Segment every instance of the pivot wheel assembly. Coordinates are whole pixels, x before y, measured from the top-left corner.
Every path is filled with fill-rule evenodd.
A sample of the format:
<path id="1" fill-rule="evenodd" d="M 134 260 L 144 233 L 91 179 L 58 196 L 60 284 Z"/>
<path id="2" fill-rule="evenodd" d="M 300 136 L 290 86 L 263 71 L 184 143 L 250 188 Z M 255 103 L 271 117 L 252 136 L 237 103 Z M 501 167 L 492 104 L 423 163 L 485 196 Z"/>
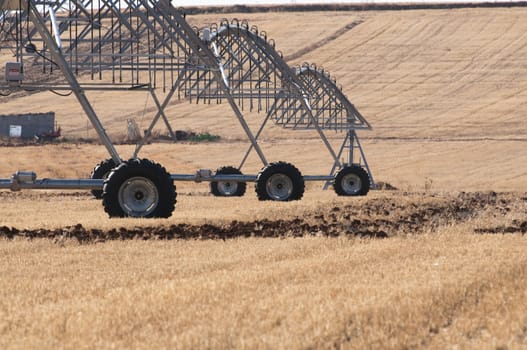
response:
<path id="1" fill-rule="evenodd" d="M 263 168 L 261 172 L 257 176 L 255 189 L 259 200 L 289 201 L 302 199 L 305 188 L 305 184 L 302 175 L 298 169 L 291 164 L 283 162 L 278 162 L 276 163 L 272 163 Z"/>
<path id="2" fill-rule="evenodd" d="M 365 195 L 369 192 L 370 186 L 370 180 L 367 172 L 360 166 L 356 165 L 353 165 L 342 168 L 336 175 L 333 187 L 336 193 L 341 196 L 361 196 Z"/>
<path id="3" fill-rule="evenodd" d="M 0 80 L 0 99 L 18 91 L 53 92 L 60 96 L 74 96 L 110 157 L 95 166 L 89 178 L 71 179 L 38 179 L 35 172 L 18 171 L 10 178 L 0 180 L 0 190 L 43 189 L 74 189 L 90 191 L 97 198 L 102 198 L 104 209 L 111 217 L 170 217 L 175 208 L 176 194 L 175 181 L 210 182 L 210 191 L 214 196 L 241 197 L 246 193 L 247 182 L 256 182 L 255 191 L 260 200 L 287 201 L 299 200 L 303 197 L 306 181 L 325 181 L 324 190 L 332 183 L 338 195 L 349 196 L 365 195 L 376 185 L 357 134 L 357 130 L 370 130 L 371 126 L 350 101 L 328 71 L 308 62 L 291 68 L 267 33 L 246 21 L 226 20 L 199 29 L 187 21 L 184 11 L 175 7 L 170 0 L 111 0 L 107 1 L 77 0 L 0 0 L 0 49 L 11 49 L 15 57 L 0 62 L 6 76 Z M 160 164 L 139 157 L 140 150 L 149 143 L 158 122 L 163 121 L 172 140 L 178 139 L 167 117 L 167 110 L 175 98 L 206 105 L 227 103 L 250 143 L 238 167 L 222 166 L 214 173 L 209 169 L 200 169 L 192 174 L 169 174 Z M 269 122 L 290 130 L 313 130 L 328 152 L 332 165 L 329 175 L 302 175 L 296 167 L 286 162 L 269 163 L 258 141 Z M 143 138 L 133 119 L 127 121 L 129 134 L 137 143 L 131 157 L 122 158 L 89 98 L 89 91 L 100 91 L 106 98 L 106 92 L 143 94 L 155 104 Z M 240 171 L 253 151 L 263 166 L 258 174 L 244 174 Z M 250 110 L 265 115 L 256 133 L 244 115 L 244 105 L 248 105 Z M 335 149 L 326 135 L 326 131 L 345 132 L 345 137 L 339 149 Z M 129 97 L 116 102 L 132 101 Z"/>
<path id="4" fill-rule="evenodd" d="M 229 197 L 240 197 L 244 195 L 246 191 L 246 182 L 237 182 L 232 180 L 230 181 L 214 181 L 210 183 L 211 192 L 214 196 Z M 217 169 L 216 175 L 242 175 L 241 171 L 234 167 L 230 166 L 226 166 Z"/>
<path id="5" fill-rule="evenodd" d="M 171 216 L 175 208 L 176 196 L 175 187 L 170 175 L 162 166 L 147 159 L 133 159 L 120 165 L 111 172 L 108 178 L 104 182 L 102 199 L 104 208 L 110 217 L 127 217 L 166 218 Z"/>

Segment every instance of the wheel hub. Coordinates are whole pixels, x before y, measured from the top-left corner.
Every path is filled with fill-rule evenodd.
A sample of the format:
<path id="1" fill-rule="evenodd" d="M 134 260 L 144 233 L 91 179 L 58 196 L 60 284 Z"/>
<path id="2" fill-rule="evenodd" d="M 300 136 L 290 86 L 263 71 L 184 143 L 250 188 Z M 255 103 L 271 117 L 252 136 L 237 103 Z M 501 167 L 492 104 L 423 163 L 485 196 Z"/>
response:
<path id="1" fill-rule="evenodd" d="M 119 190 L 118 197 L 119 203 L 128 216 L 138 217 L 147 215 L 154 211 L 159 203 L 159 193 L 154 183 L 150 179 L 142 177 L 133 177 L 123 183 Z"/>
<path id="2" fill-rule="evenodd" d="M 219 182 L 218 183 L 218 190 L 226 196 L 231 196 L 235 194 L 237 190 L 238 186 L 238 183 L 236 182 L 227 182 L 221 181 Z"/>
<path id="3" fill-rule="evenodd" d="M 353 194 L 359 192 L 361 188 L 362 184 L 360 177 L 355 174 L 348 174 L 342 178 L 342 187 L 346 193 L 351 194 Z"/>
<path id="4" fill-rule="evenodd" d="M 287 200 L 291 196 L 293 189 L 293 183 L 291 179 L 287 176 L 283 174 L 274 174 L 268 179 L 266 187 L 267 192 L 270 197 L 275 200 Z"/>

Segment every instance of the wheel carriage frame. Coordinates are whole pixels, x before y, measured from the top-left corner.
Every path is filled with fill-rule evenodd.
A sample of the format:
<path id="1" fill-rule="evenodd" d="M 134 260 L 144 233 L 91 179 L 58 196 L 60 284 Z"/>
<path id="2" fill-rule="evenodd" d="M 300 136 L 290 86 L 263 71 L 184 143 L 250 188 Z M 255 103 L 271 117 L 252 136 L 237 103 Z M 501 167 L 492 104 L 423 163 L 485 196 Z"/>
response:
<path id="1" fill-rule="evenodd" d="M 175 209 L 176 195 L 175 181 L 210 182 L 211 193 L 216 196 L 237 197 L 245 195 L 247 182 L 254 182 L 257 199 L 283 201 L 302 199 L 306 181 L 324 181 L 324 189 L 332 185 L 337 195 L 350 196 L 366 195 L 375 183 L 358 136 L 357 130 L 368 130 L 372 127 L 348 99 L 328 72 L 310 63 L 290 68 L 267 34 L 245 21 L 231 20 L 200 28 L 189 26 L 182 9 L 177 9 L 168 0 L 0 0 L 0 41 L 4 50 L 11 50 L 17 59 L 6 64 L 5 80 L 0 83 L 0 90 L 3 94 L 26 90 L 36 91 L 71 92 L 76 98 L 110 156 L 97 165 L 88 179 L 38 179 L 34 172 L 17 172 L 9 179 L 0 179 L 0 189 L 86 189 L 102 200 L 104 209 L 110 217 L 169 217 Z M 149 140 L 156 125 L 162 120 L 172 138 L 176 137 L 165 111 L 171 101 L 176 98 L 204 104 L 227 103 L 250 143 L 237 166 L 223 166 L 216 170 L 200 169 L 192 174 L 171 174 L 162 165 L 138 155 Z M 126 160 L 119 154 L 86 95 L 90 91 L 146 91 L 155 103 L 156 110 L 144 136 L 139 140 L 131 157 Z M 328 175 L 304 175 L 293 164 L 280 161 L 269 162 L 258 141 L 269 121 L 284 128 L 296 130 L 314 130 L 327 150 L 332 165 Z M 245 108 L 266 114 L 257 131 L 251 130 L 244 115 Z M 262 164 L 259 174 L 243 174 L 242 170 L 251 152 L 255 152 Z M 334 149 L 325 134 L 329 131 L 336 131 L 345 135 L 339 149 Z M 160 100 L 156 92 L 162 88 L 166 95 Z M 341 160 L 347 151 L 347 161 Z"/>

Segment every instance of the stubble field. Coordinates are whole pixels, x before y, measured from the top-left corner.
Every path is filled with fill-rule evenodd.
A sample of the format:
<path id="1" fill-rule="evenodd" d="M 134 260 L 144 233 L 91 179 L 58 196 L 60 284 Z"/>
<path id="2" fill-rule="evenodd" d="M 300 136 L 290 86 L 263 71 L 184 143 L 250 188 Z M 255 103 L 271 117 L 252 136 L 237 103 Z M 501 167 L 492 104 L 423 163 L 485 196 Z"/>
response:
<path id="1" fill-rule="evenodd" d="M 161 220 L 111 219 L 106 217 L 100 202 L 83 192 L 0 192 L 0 348 L 452 348 L 523 348 L 527 346 L 527 240 L 526 146 L 527 48 L 527 8 L 232 14 L 228 17 L 247 18 L 274 37 L 289 63 L 317 62 L 329 70 L 375 130 L 360 134 L 375 178 L 398 189 L 374 191 L 364 198 L 343 198 L 309 183 L 304 200 L 290 203 L 259 202 L 250 185 L 243 199 L 212 198 L 206 184 L 177 183 L 178 200 L 173 217 Z M 175 128 L 210 132 L 223 136 L 219 144 L 159 143 L 148 145 L 141 156 L 159 161 L 172 173 L 190 173 L 198 169 L 239 163 L 246 145 L 242 132 L 226 106 L 198 106 L 175 102 L 167 112 Z M 44 146 L 2 147 L 1 178 L 9 177 L 16 170 L 35 170 L 40 177 L 86 177 L 96 163 L 107 157 L 102 146 L 75 142 Z M 261 143 L 270 159 L 293 162 L 304 174 L 328 173 L 331 163 L 316 135 L 269 128 Z M 56 110 L 59 123 L 69 139 L 94 137 L 73 99 L 52 100 L 46 93 L 25 97 L 0 100 L 3 112 Z M 146 125 L 152 102 L 133 93 L 114 99 L 93 93 L 90 97 L 114 140 L 123 136 L 127 118 L 136 117 L 142 129 Z M 222 15 L 193 15 L 188 19 L 198 26 L 218 21 Z M 246 172 L 257 172 L 260 167 L 257 158 L 250 157 Z M 251 126 L 255 127 L 263 116 L 248 114 Z M 117 148 L 125 155 L 131 154 L 132 146 L 122 145 Z M 336 144 L 342 135 L 329 135 Z"/>

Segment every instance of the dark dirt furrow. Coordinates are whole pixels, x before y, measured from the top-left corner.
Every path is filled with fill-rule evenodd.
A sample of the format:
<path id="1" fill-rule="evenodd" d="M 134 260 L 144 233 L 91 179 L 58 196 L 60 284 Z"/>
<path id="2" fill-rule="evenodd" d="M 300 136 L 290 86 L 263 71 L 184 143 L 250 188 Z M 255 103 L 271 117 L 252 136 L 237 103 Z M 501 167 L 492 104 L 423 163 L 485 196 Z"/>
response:
<path id="1" fill-rule="evenodd" d="M 407 200 L 401 202 L 401 198 L 373 198 L 359 205 L 351 204 L 340 207 L 327 208 L 322 212 L 307 213 L 301 218 L 273 220 L 258 220 L 246 222 L 235 221 L 225 224 L 214 224 L 194 225 L 182 223 L 166 226 L 148 226 L 129 229 L 124 227 L 107 230 L 85 228 L 80 224 L 54 229 L 44 229 L 28 230 L 4 226 L 0 228 L 0 238 L 12 239 L 18 237 L 30 239 L 38 238 L 59 239 L 74 239 L 81 243 L 98 242 L 109 240 L 126 240 L 221 239 L 225 240 L 242 237 L 261 237 L 350 236 L 380 238 L 386 238 L 408 234 L 416 234 L 433 231 L 442 226 L 459 223 L 475 217 L 482 211 L 490 208 L 499 215 L 507 214 L 512 200 L 508 196 L 491 193 L 462 193 L 455 196 L 428 196 L 423 200 L 422 196 L 403 196 Z M 518 230 L 507 228 L 488 229 L 498 232 L 525 232 L 527 223 L 517 223 Z M 479 233 L 489 232 L 483 230 Z"/>
<path id="2" fill-rule="evenodd" d="M 329 43 L 337 39 L 351 30 L 355 27 L 363 22 L 362 20 L 356 20 L 346 25 L 338 30 L 334 33 L 326 37 L 321 40 L 301 49 L 294 53 L 284 57 L 285 62 L 295 60 L 311 52 L 316 50 Z"/>
<path id="3" fill-rule="evenodd" d="M 507 226 L 503 225 L 491 228 L 481 228 L 475 229 L 475 233 L 488 234 L 500 234 L 515 233 L 519 233 L 523 234 L 527 233 L 527 221 L 513 220 L 512 224 Z"/>

